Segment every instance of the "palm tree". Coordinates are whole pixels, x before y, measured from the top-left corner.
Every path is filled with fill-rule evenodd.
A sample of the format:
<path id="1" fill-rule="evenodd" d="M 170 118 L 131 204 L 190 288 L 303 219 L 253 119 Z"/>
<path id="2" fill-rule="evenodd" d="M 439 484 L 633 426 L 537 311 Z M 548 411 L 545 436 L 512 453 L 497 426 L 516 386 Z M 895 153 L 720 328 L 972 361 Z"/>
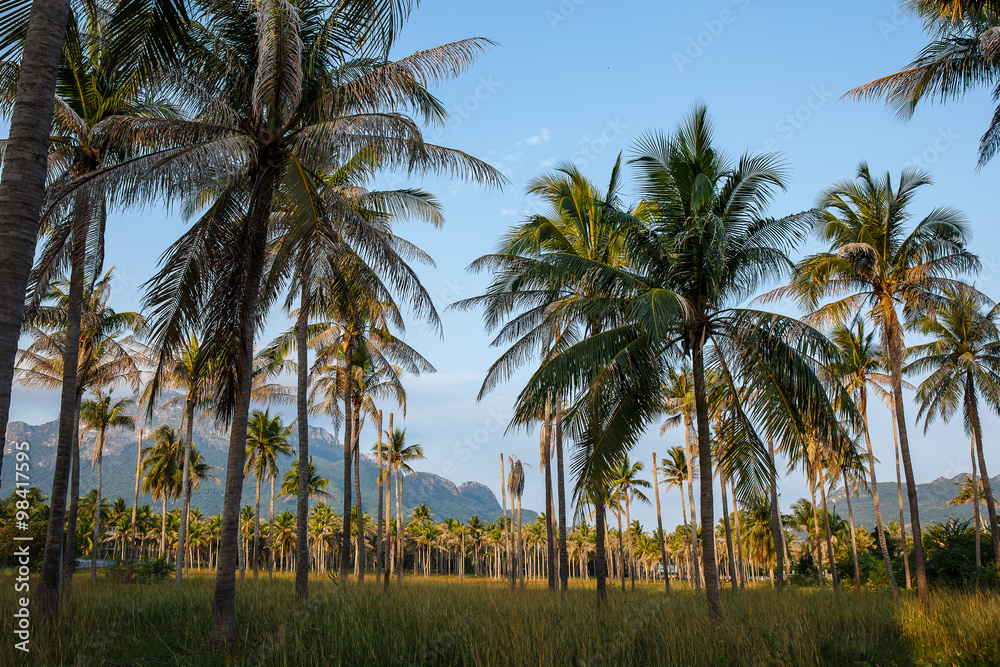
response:
<path id="1" fill-rule="evenodd" d="M 135 391 L 139 390 L 146 354 L 144 348 L 136 340 L 135 335 L 143 331 L 146 321 L 139 313 L 127 312 L 119 313 L 107 306 L 112 290 L 113 269 L 109 271 L 85 291 L 81 319 L 76 380 L 76 414 L 86 391 L 92 389 L 111 389 L 124 385 Z M 54 283 L 45 301 L 34 310 L 25 332 L 34 340 L 29 347 L 17 353 L 18 381 L 26 385 L 47 388 L 60 388 L 64 385 L 63 370 L 66 354 L 67 324 L 69 317 L 69 303 L 68 286 L 64 283 Z M 63 576 L 60 583 L 63 596 L 68 598 L 72 592 L 71 571 L 75 546 L 80 474 L 78 419 L 74 416 L 73 442 L 71 451 L 70 498 L 66 530 L 66 542 L 63 558 Z"/>
<path id="2" fill-rule="evenodd" d="M 875 464 L 868 423 L 867 403 L 870 390 L 884 402 L 888 402 L 888 393 L 883 386 L 891 384 L 891 379 L 883 372 L 884 358 L 882 351 L 874 339 L 874 332 L 866 332 L 864 318 L 856 317 L 851 323 L 838 325 L 830 333 L 830 338 L 837 349 L 835 357 L 827 366 L 830 373 L 841 381 L 847 391 L 851 392 L 862 418 L 862 432 L 867 452 L 866 457 L 870 479 L 870 487 L 874 505 L 877 532 L 882 557 L 885 564 L 889 585 L 894 597 L 898 599 L 898 588 L 894 576 L 886 538 L 886 531 L 882 516 Z"/>
<path id="3" fill-rule="evenodd" d="M 633 501 L 640 501 L 649 504 L 649 498 L 640 490 L 651 487 L 650 483 L 646 480 L 639 478 L 638 474 L 645 468 L 641 461 L 631 462 L 627 456 L 613 471 L 611 480 L 616 500 L 623 502 L 626 515 L 626 526 L 631 526 L 631 519 L 630 510 Z M 627 539 L 628 558 L 623 564 L 627 561 L 632 588 L 635 589 L 635 567 L 633 537 L 631 528 L 629 528 Z M 623 591 L 625 587 L 624 568 L 623 566 L 621 583 Z M 619 519 L 619 532 L 621 532 L 621 523 Z"/>
<path id="4" fill-rule="evenodd" d="M 194 54 L 174 76 L 193 105 L 195 120 L 121 120 L 122 128 L 148 155 L 104 178 L 126 201 L 169 194 L 204 212 L 191 227 L 165 254 L 161 269 L 148 283 L 146 303 L 155 314 L 154 340 L 160 350 L 171 351 L 193 330 L 201 329 L 204 344 L 222 364 L 215 411 L 231 428 L 212 638 L 215 642 L 236 638 L 234 607 L 238 508 L 245 452 L 243 440 L 249 412 L 254 341 L 258 322 L 267 311 L 296 253 L 270 255 L 267 244 L 273 232 L 297 236 L 318 225 L 329 238 L 342 238 L 343 257 L 378 257 L 377 271 L 408 297 L 418 315 L 433 308 L 428 297 L 412 287 L 416 276 L 407 270 L 398 241 L 375 233 L 321 177 L 344 156 L 368 146 L 389 152 L 387 165 L 452 174 L 494 183 L 503 181 L 495 169 L 462 153 L 426 144 L 412 119 L 385 109 L 412 108 L 430 122 L 441 122 L 447 114 L 425 87 L 461 73 L 487 45 L 479 40 L 468 40 L 421 52 L 395 63 L 387 60 L 392 31 L 368 29 L 402 19 L 403 3 L 371 3 L 360 0 L 332 5 L 314 0 L 292 4 L 284 0 L 244 3 L 204 0 L 192 37 Z"/>
<path id="5" fill-rule="evenodd" d="M 691 486 L 690 473 L 685 451 L 678 446 L 668 449 L 666 457 L 661 460 L 660 466 L 663 470 L 668 490 L 676 485 L 680 491 L 684 532 L 689 552 L 688 556 L 690 565 L 693 569 L 691 576 L 692 587 L 697 591 L 699 586 L 696 550 L 696 531 L 692 524 L 689 528 L 686 505 L 684 498 L 684 485 L 686 480 Z"/>
<path id="6" fill-rule="evenodd" d="M 923 22 L 924 28 L 931 36 L 931 40 L 910 63 L 897 73 L 874 80 L 848 92 L 846 96 L 861 100 L 883 99 L 900 118 L 909 119 L 921 102 L 944 102 L 959 99 L 969 92 L 982 86 L 994 88 L 999 76 L 997 30 L 1000 25 L 1000 5 L 992 0 L 924 0 L 906 3 L 907 8 Z M 979 167 L 983 166 L 995 155 L 1000 144 L 1000 110 L 998 108 L 980 142 Z"/>
<path id="7" fill-rule="evenodd" d="M 913 324 L 913 328 L 933 340 L 908 348 L 907 355 L 912 360 L 903 371 L 907 373 L 931 373 L 917 389 L 917 399 L 920 404 L 918 419 L 925 416 L 925 430 L 938 415 L 947 422 L 961 406 L 964 422 L 971 432 L 975 453 L 973 460 L 973 488 L 979 488 L 975 481 L 977 463 L 988 514 L 996 562 L 1000 562 L 1000 531 L 997 524 L 997 513 L 985 459 L 979 410 L 980 395 L 994 411 L 1000 410 L 1000 336 L 997 329 L 1000 306 L 994 305 L 983 314 L 976 299 L 964 291 L 949 289 L 945 291 L 946 302 L 930 313 L 923 313 Z"/>
<path id="8" fill-rule="evenodd" d="M 308 498 L 317 498 L 330 499 L 334 496 L 326 490 L 329 486 L 329 479 L 320 476 L 310 457 L 308 465 L 307 483 L 306 488 Z M 299 490 L 299 475 L 297 458 L 284 476 L 277 495 L 284 498 L 297 497 Z"/>
<path id="9" fill-rule="evenodd" d="M 113 402 L 111 394 L 97 391 L 92 399 L 83 402 L 80 407 L 80 418 L 87 428 L 97 431 L 92 458 L 92 464 L 97 470 L 97 498 L 102 497 L 102 459 L 108 431 L 115 428 L 133 431 L 135 427 L 135 418 L 124 413 L 135 403 L 132 399 L 123 398 Z M 95 514 L 93 537 L 95 551 L 102 542 L 100 528 L 100 514 Z M 96 585 L 96 565 L 97 551 L 91 561 L 91 584 Z"/>
<path id="10" fill-rule="evenodd" d="M 386 464 L 387 474 L 391 481 L 393 473 L 395 475 L 396 495 L 396 518 L 397 526 L 403 526 L 402 493 L 402 482 L 404 474 L 416 474 L 408 463 L 424 458 L 423 446 L 419 444 L 406 444 L 405 429 L 396 428 L 392 431 L 385 433 L 387 441 L 384 447 L 383 453 L 386 458 Z M 403 578 L 403 560 L 404 538 L 402 530 L 397 530 L 398 581 L 402 586 Z"/>
<path id="11" fill-rule="evenodd" d="M 915 169 L 903 171 L 895 188 L 891 176 L 874 177 L 866 163 L 860 164 L 855 180 L 840 182 L 821 195 L 819 205 L 823 212 L 815 228 L 821 240 L 829 244 L 829 250 L 808 256 L 796 265 L 790 286 L 770 293 L 774 297 L 789 295 L 796 297 L 815 323 L 843 323 L 867 307 L 867 317 L 879 328 L 890 377 L 894 414 L 905 475 L 915 555 L 918 590 L 924 605 L 930 601 L 915 482 L 913 475 L 902 390 L 904 330 L 897 311 L 901 307 L 908 312 L 939 305 L 944 287 L 955 286 L 954 275 L 978 270 L 979 262 L 966 248 L 967 228 L 964 216 L 952 207 L 935 208 L 907 233 L 904 228 L 910 216 L 908 209 L 919 187 L 932 183 L 928 175 Z M 835 299 L 819 307 L 822 300 Z"/>
<path id="12" fill-rule="evenodd" d="M 507 482 L 507 487 L 512 500 L 512 508 L 515 497 L 517 501 L 517 529 L 515 566 L 518 580 L 522 589 L 524 588 L 524 551 L 522 529 L 521 499 L 524 488 L 524 478 L 523 467 L 520 460 L 511 456 L 510 471 Z"/>
<path id="13" fill-rule="evenodd" d="M 272 480 L 278 475 L 277 458 L 279 454 L 290 455 L 295 451 L 287 441 L 292 431 L 291 426 L 285 428 L 279 415 L 271 416 L 268 410 L 255 410 L 251 413 L 248 425 L 246 445 L 246 462 L 243 474 L 252 473 L 255 479 L 255 507 L 253 549 L 253 578 L 257 580 L 260 555 L 260 482 L 265 478 Z M 272 484 L 270 521 L 273 522 L 273 482 Z M 269 535 L 269 542 L 273 543 Z"/>
<path id="14" fill-rule="evenodd" d="M 663 528 L 660 503 L 659 482 L 657 458 L 655 451 L 652 454 L 653 461 L 654 491 L 656 500 L 657 520 L 657 539 L 660 550 L 666 592 L 670 594 L 669 568 Z"/>
<path id="15" fill-rule="evenodd" d="M 166 508 L 167 500 L 176 498 L 180 491 L 180 472 L 178 468 L 177 455 L 183 448 L 183 444 L 177 432 L 169 425 L 161 425 L 154 432 L 154 445 L 145 449 L 142 464 L 143 476 L 140 487 L 143 493 L 152 495 L 153 499 L 162 501 L 161 528 L 159 551 L 159 557 L 163 558 L 166 547 Z"/>

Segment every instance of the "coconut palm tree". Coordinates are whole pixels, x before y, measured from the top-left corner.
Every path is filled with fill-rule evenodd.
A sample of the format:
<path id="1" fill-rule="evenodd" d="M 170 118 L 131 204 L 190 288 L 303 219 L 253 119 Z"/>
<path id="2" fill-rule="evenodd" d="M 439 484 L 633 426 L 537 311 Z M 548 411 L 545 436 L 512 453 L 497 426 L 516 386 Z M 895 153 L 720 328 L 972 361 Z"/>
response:
<path id="1" fill-rule="evenodd" d="M 666 457 L 661 460 L 660 466 L 664 473 L 664 477 L 668 490 L 675 486 L 680 490 L 684 533 L 689 552 L 689 563 L 693 570 L 690 577 L 692 586 L 697 591 L 699 587 L 697 559 L 696 552 L 696 530 L 688 523 L 687 508 L 684 498 L 684 485 L 686 481 L 691 485 L 690 472 L 685 451 L 678 446 L 668 449 Z M 692 514 L 694 509 L 692 505 Z"/>
<path id="2" fill-rule="evenodd" d="M 918 170 L 905 170 L 896 184 L 888 173 L 881 177 L 874 176 L 866 163 L 861 164 L 854 179 L 836 184 L 820 196 L 819 203 L 822 213 L 814 228 L 821 241 L 829 244 L 829 250 L 805 257 L 795 267 L 790 286 L 771 292 L 769 298 L 794 296 L 814 323 L 844 323 L 863 311 L 879 331 L 889 373 L 894 414 L 907 487 L 919 596 L 925 604 L 930 601 L 916 490 L 912 468 L 902 389 L 903 385 L 904 328 L 898 311 L 900 307 L 907 313 L 940 305 L 944 288 L 957 286 L 954 277 L 979 270 L 979 261 L 966 247 L 968 235 L 965 217 L 952 207 L 935 208 L 906 232 L 910 206 L 918 189 L 931 183 L 929 175 Z"/>
<path id="3" fill-rule="evenodd" d="M 971 432 L 976 456 L 973 461 L 973 489 L 977 488 L 975 478 L 977 465 L 985 500 L 996 561 L 1000 563 L 1000 531 L 997 524 L 997 513 L 985 459 L 979 404 L 980 396 L 993 411 L 1000 411 L 1000 333 L 997 328 L 1000 306 L 990 304 L 984 313 L 976 299 L 963 290 L 946 289 L 946 302 L 931 312 L 923 313 L 912 323 L 912 327 L 931 340 L 911 347 L 906 351 L 910 362 L 903 371 L 907 373 L 930 373 L 917 389 L 917 399 L 920 404 L 918 418 L 925 418 L 925 430 L 938 416 L 948 422 L 960 406 L 966 426 Z"/>
<path id="4" fill-rule="evenodd" d="M 638 477 L 644 468 L 642 461 L 631 462 L 626 455 L 621 464 L 614 469 L 611 480 L 616 500 L 624 504 L 626 519 L 626 526 L 632 526 L 630 510 L 633 502 L 638 501 L 649 504 L 649 498 L 640 490 L 652 487 L 648 481 Z M 627 562 L 631 584 L 634 591 L 636 582 L 635 575 L 635 563 L 632 531 L 629 527 L 627 538 L 627 547 L 628 553 L 627 560 L 623 561 L 623 565 Z M 624 568 L 623 566 L 621 584 L 623 591 L 625 587 Z M 621 531 L 621 524 L 619 520 L 619 531 Z"/>
<path id="5" fill-rule="evenodd" d="M 891 384 L 891 379 L 884 371 L 884 357 L 881 348 L 874 339 L 875 332 L 866 332 L 864 318 L 856 317 L 848 324 L 842 324 L 833 328 L 829 336 L 838 351 L 827 367 L 830 373 L 841 381 L 847 391 L 851 392 L 862 419 L 862 433 L 865 442 L 871 493 L 873 499 L 879 544 L 890 587 L 894 597 L 898 598 L 898 588 L 894 576 L 886 538 L 886 531 L 882 516 L 875 466 L 876 459 L 873 452 L 869 430 L 867 409 L 869 390 L 884 402 L 888 402 L 889 395 L 885 387 Z"/>
<path id="6" fill-rule="evenodd" d="M 135 430 L 135 418 L 125 413 L 134 405 L 133 399 L 123 398 L 114 401 L 110 392 L 97 391 L 92 399 L 84 401 L 80 406 L 80 419 L 87 428 L 97 432 L 92 458 L 92 464 L 97 470 L 97 498 L 102 497 L 102 467 L 103 453 L 108 431 L 114 429 Z M 98 512 L 94 518 L 93 541 L 96 550 L 102 542 L 101 535 L 100 516 Z M 96 552 L 91 561 L 91 584 L 96 586 L 96 561 L 97 557 Z"/>
<path id="7" fill-rule="evenodd" d="M 511 456 L 510 471 L 507 482 L 507 487 L 512 500 L 512 508 L 515 497 L 517 502 L 517 523 L 515 567 L 516 575 L 522 589 L 524 588 L 524 544 L 522 530 L 521 498 L 524 490 L 524 476 L 523 467 L 520 460 Z"/>
<path id="8" fill-rule="evenodd" d="M 246 462 L 243 474 L 253 474 L 255 481 L 254 533 L 252 558 L 253 566 L 253 578 L 257 580 L 260 555 L 260 482 L 265 478 L 272 480 L 278 475 L 277 458 L 279 454 L 291 455 L 294 451 L 288 441 L 292 431 L 291 426 L 285 428 L 279 415 L 271 416 L 269 410 L 255 410 L 251 413 L 248 425 L 246 445 Z M 273 523 L 273 483 L 272 486 L 272 510 L 270 519 Z"/>
<path id="9" fill-rule="evenodd" d="M 921 0 L 906 2 L 906 8 L 921 20 L 931 40 L 910 63 L 897 73 L 874 80 L 848 92 L 846 96 L 860 100 L 883 100 L 900 118 L 909 119 L 921 102 L 944 102 L 961 98 L 967 93 L 981 87 L 994 88 L 1000 78 L 999 41 L 997 36 L 1000 31 L 1000 4 L 992 0 Z M 980 142 L 979 165 L 983 166 L 995 155 L 1000 144 L 1000 108 L 994 114 Z"/>
<path id="10" fill-rule="evenodd" d="M 166 521 L 167 515 L 166 506 L 168 499 L 175 499 L 180 491 L 180 473 L 177 460 L 178 451 L 183 449 L 182 440 L 177 432 L 168 425 L 161 425 L 153 432 L 154 444 L 143 451 L 142 478 L 140 487 L 143 493 L 152 495 L 153 499 L 162 501 L 161 531 L 158 556 L 163 558 L 166 547 Z"/>
<path id="11" fill-rule="evenodd" d="M 307 493 L 310 498 L 332 499 L 333 495 L 326 490 L 329 486 L 329 479 L 320 476 L 310 457 L 307 479 Z M 299 490 L 299 477 L 297 458 L 283 477 L 277 495 L 284 498 L 297 497 Z"/>
<path id="12" fill-rule="evenodd" d="M 396 494 L 396 518 L 397 526 L 403 526 L 402 491 L 403 475 L 416 473 L 408 463 L 425 458 L 422 444 L 406 444 L 405 429 L 396 428 L 392 431 L 385 433 L 387 441 L 384 447 L 383 453 L 386 458 L 386 466 L 390 480 L 395 476 Z M 398 529 L 397 534 L 398 581 L 402 586 L 403 578 L 403 561 L 404 539 L 402 531 Z"/>

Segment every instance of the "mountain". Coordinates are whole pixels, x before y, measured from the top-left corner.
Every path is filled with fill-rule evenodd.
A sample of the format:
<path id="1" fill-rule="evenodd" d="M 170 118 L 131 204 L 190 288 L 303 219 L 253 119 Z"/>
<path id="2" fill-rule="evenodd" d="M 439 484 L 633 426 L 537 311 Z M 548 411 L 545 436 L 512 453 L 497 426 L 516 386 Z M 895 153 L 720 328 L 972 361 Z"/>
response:
<path id="1" fill-rule="evenodd" d="M 477 482 L 465 482 L 459 485 L 433 473 L 419 472 L 403 478 L 403 511 L 422 503 L 432 510 L 433 518 L 439 521 L 449 518 L 464 521 L 475 513 L 490 522 L 501 514 L 500 504 L 490 488 Z M 8 423 L 5 457 L 9 464 L 13 442 L 30 443 L 30 483 L 48 495 L 51 490 L 58 426 L 57 420 L 36 426 L 15 421 Z M 103 457 L 103 495 L 110 499 L 121 497 L 131 504 L 134 492 L 135 472 L 140 433 L 116 430 L 109 433 Z M 342 508 L 343 462 L 343 445 L 326 429 L 311 426 L 309 432 L 309 448 L 319 475 L 330 480 L 327 490 L 334 496 L 327 502 L 336 510 Z M 194 445 L 209 465 L 217 467 L 213 474 L 223 480 L 229 441 L 228 436 L 210 420 L 197 420 L 193 429 Z M 373 516 L 377 509 L 377 461 L 363 453 L 360 462 L 363 511 Z M 208 479 L 192 497 L 192 505 L 208 515 L 221 512 L 223 503 L 223 486 Z M 96 472 L 89 463 L 96 436 L 95 432 L 81 432 L 81 496 L 96 487 Z M 150 423 L 143 430 L 143 446 L 151 445 L 151 432 L 160 424 L 180 425 L 181 406 L 161 403 Z M 249 477 L 244 486 L 242 505 L 253 505 L 256 481 Z M 13 487 L 14 465 L 4 465 L 0 482 L 5 491 Z M 275 501 L 275 512 L 294 511 L 295 501 L 291 498 Z M 283 457 L 279 462 L 278 487 L 281 478 L 291 465 L 293 457 Z M 261 509 L 267 506 L 269 488 L 261 486 Z M 149 495 L 140 494 L 140 504 L 148 503 L 160 507 Z M 526 521 L 532 521 L 537 513 L 525 510 Z M 290 440 L 293 447 L 298 445 L 297 431 Z M 392 492 L 392 505 L 394 513 L 396 498 Z M 179 505 L 168 503 L 168 508 Z"/>
<path id="2" fill-rule="evenodd" d="M 964 473 L 951 478 L 940 477 L 932 482 L 916 485 L 920 514 L 921 525 L 926 526 L 936 522 L 947 521 L 951 515 L 958 519 L 971 519 L 973 514 L 971 503 L 961 506 L 948 506 L 947 502 L 957 495 L 960 483 L 964 481 Z M 883 521 L 887 524 L 893 521 L 899 521 L 899 507 L 897 486 L 895 482 L 878 482 Z M 871 496 L 863 493 L 860 497 L 852 497 L 851 501 L 855 522 L 871 529 L 875 526 L 874 504 Z M 847 518 L 847 507 L 843 487 L 828 496 L 828 504 L 832 510 L 835 504 L 839 515 Z M 1000 475 L 991 479 L 991 486 L 995 496 L 1000 487 Z M 907 505 L 906 494 L 904 489 L 903 500 L 905 520 L 909 526 L 909 513 Z M 986 511 L 985 502 L 981 500 L 981 510 L 984 516 Z"/>

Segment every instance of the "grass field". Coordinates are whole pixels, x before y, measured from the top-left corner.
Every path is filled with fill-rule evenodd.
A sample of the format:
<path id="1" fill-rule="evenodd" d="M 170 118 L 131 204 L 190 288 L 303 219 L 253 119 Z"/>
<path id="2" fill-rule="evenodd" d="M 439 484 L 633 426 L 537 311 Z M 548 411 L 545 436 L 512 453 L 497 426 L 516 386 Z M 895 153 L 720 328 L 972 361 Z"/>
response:
<path id="1" fill-rule="evenodd" d="M 194 575 L 177 592 L 171 582 L 124 585 L 102 580 L 96 590 L 79 574 L 74 599 L 55 625 L 34 621 L 30 656 L 15 650 L 9 633 L 0 647 L 0 665 L 583 665 L 1000 665 L 1000 597 L 994 593 L 936 592 L 931 610 L 925 615 L 913 596 L 894 606 L 888 594 L 834 594 L 828 590 L 788 590 L 781 597 L 768 589 L 723 594 L 725 621 L 720 627 L 708 623 L 704 601 L 683 590 L 666 597 L 659 586 L 624 592 L 610 588 L 607 609 L 597 610 L 593 590 L 575 587 L 563 598 L 535 585 L 515 595 L 496 582 L 446 579 L 409 579 L 403 589 L 382 590 L 373 585 L 340 587 L 325 578 L 312 581 L 309 603 L 298 605 L 290 577 L 242 583 L 237 598 L 241 642 L 222 651 L 207 646 L 213 584 L 209 575 Z M 0 604 L 4 618 L 10 620 L 15 598 L 9 577 L 3 577 Z"/>

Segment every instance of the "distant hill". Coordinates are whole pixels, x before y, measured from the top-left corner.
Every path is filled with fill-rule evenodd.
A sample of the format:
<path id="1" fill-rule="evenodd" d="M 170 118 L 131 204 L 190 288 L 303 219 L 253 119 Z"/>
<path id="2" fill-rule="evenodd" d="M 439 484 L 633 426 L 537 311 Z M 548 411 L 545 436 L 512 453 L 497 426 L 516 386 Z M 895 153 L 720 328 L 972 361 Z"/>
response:
<path id="1" fill-rule="evenodd" d="M 972 504 L 950 507 L 946 503 L 956 496 L 964 475 L 959 474 L 952 478 L 941 477 L 931 482 L 916 485 L 920 512 L 920 520 L 923 527 L 932 523 L 947 521 L 950 516 L 963 519 L 971 518 L 973 514 Z M 888 523 L 894 520 L 899 522 L 899 507 L 897 486 L 895 482 L 878 482 L 883 521 Z M 863 494 L 859 497 L 852 497 L 851 501 L 855 522 L 871 529 L 875 526 L 874 504 L 871 495 Z M 847 505 L 842 487 L 828 496 L 828 506 L 837 505 L 837 513 L 847 518 Z M 991 486 L 995 496 L 1000 490 L 1000 475 L 991 479 Z M 903 499 L 905 521 L 909 522 L 909 512 L 904 488 Z M 981 505 L 984 515 L 986 510 L 984 500 Z"/>
<path id="2" fill-rule="evenodd" d="M 490 522 L 501 514 L 500 504 L 489 487 L 476 482 L 465 482 L 459 485 L 433 473 L 419 472 L 403 479 L 403 506 L 407 509 L 422 503 L 430 507 L 436 520 L 451 518 L 463 521 L 475 514 Z M 134 491 L 134 480 L 139 432 L 112 431 L 109 435 L 105 450 L 103 466 L 103 496 L 112 499 L 122 496 L 130 505 Z M 36 426 L 14 421 L 8 424 L 5 463 L 10 463 L 10 443 L 26 441 L 31 445 L 31 483 L 48 495 L 51 489 L 58 425 L 55 421 Z M 336 509 L 342 507 L 343 455 L 342 444 L 326 429 L 310 426 L 309 450 L 320 475 L 330 480 L 329 490 L 335 497 L 328 502 Z M 197 420 L 194 429 L 194 445 L 209 464 L 220 468 L 214 474 L 223 480 L 229 441 L 227 435 L 215 427 L 211 420 Z M 360 464 L 363 510 L 374 515 L 377 507 L 377 462 L 363 453 Z M 221 512 L 223 501 L 223 486 L 208 479 L 192 497 L 192 505 L 209 515 Z M 96 437 L 96 433 L 83 433 L 81 447 L 81 496 L 96 487 L 96 472 L 90 467 L 90 455 Z M 157 409 L 150 426 L 146 427 L 144 446 L 148 446 L 151 432 L 161 424 L 180 425 L 182 409 L 177 405 Z M 0 480 L 3 495 L 7 495 L 13 487 L 14 465 L 4 465 Z M 248 478 L 244 486 L 242 505 L 253 504 L 255 480 Z M 275 501 L 275 511 L 294 510 L 294 498 Z M 286 456 L 279 461 L 279 479 L 289 468 L 294 458 Z M 140 494 L 140 504 L 155 504 L 150 496 Z M 525 510 L 526 520 L 532 521 L 537 513 Z M 262 508 L 266 502 L 268 489 L 262 487 Z M 298 445 L 297 433 L 290 440 L 294 448 Z M 391 500 L 395 508 L 395 492 Z"/>

